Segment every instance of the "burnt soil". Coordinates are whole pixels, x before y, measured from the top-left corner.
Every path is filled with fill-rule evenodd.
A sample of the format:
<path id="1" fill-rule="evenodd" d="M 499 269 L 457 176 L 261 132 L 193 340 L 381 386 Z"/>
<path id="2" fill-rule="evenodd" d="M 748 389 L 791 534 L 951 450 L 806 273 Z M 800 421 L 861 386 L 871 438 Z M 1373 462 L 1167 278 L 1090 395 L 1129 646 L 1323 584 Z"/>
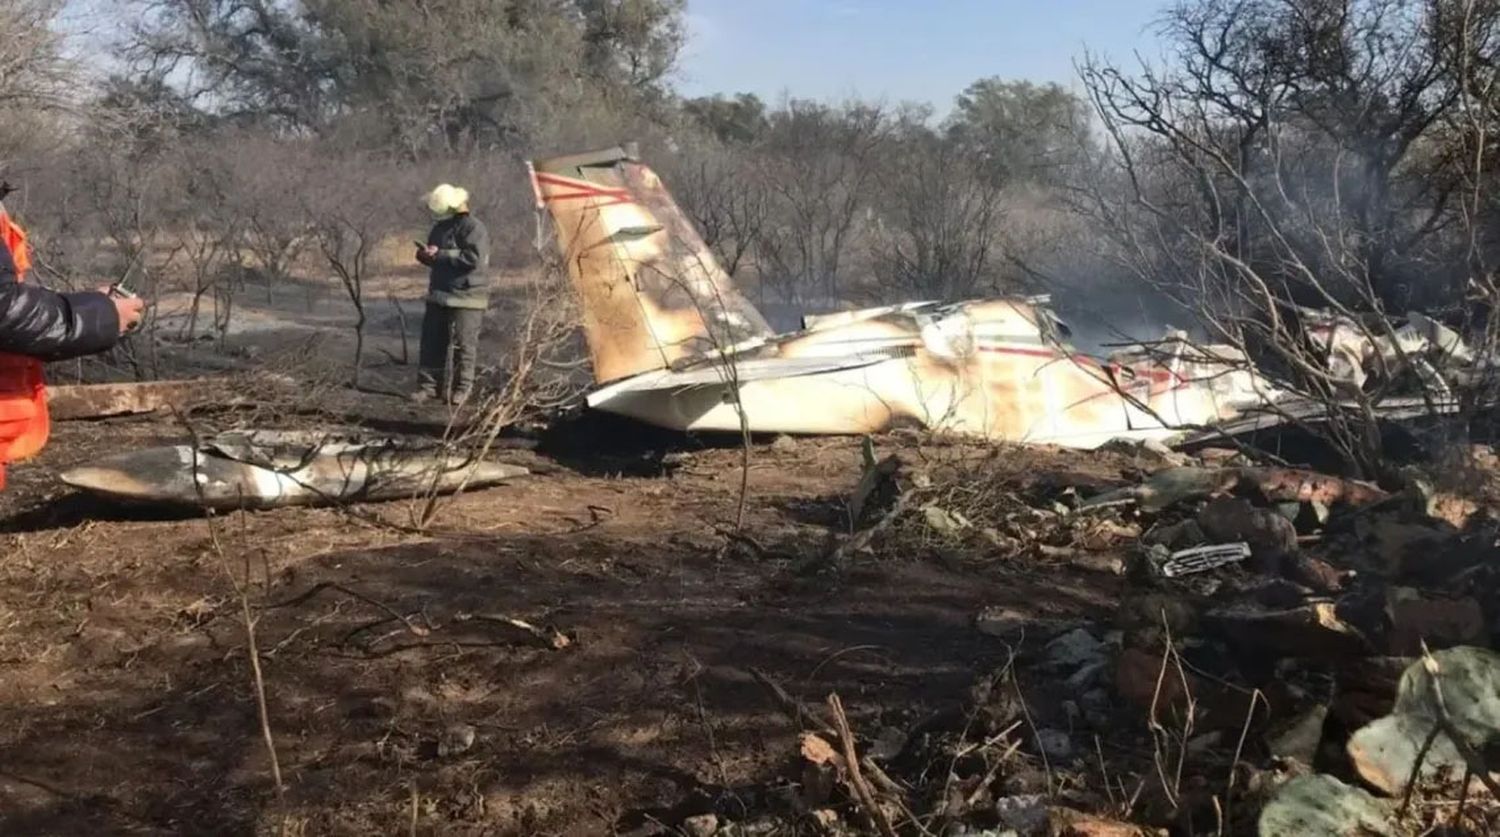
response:
<path id="1" fill-rule="evenodd" d="M 0 834 L 270 834 L 284 823 L 303 834 L 613 834 L 716 810 L 727 821 L 760 808 L 795 758 L 799 730 L 764 680 L 813 705 L 838 692 L 857 730 L 904 727 L 962 704 L 978 674 L 1004 664 L 1013 647 L 974 629 L 975 613 L 993 607 L 1046 623 L 1096 616 L 1112 607 L 1123 580 L 1112 573 L 1037 562 L 956 563 L 928 554 L 857 557 L 842 574 L 797 572 L 847 525 L 845 501 L 860 476 L 859 442 L 839 439 L 758 444 L 751 455 L 742 538 L 728 538 L 740 501 L 740 450 L 682 442 L 670 455 L 580 424 L 536 450 L 503 454 L 538 471 L 524 480 L 454 498 L 428 534 L 413 534 L 406 502 L 341 509 L 292 509 L 204 518 L 113 507 L 71 494 L 54 480 L 57 470 L 113 450 L 185 439 L 170 417 L 62 423 L 41 459 L 15 468 L 0 504 Z M 1111 456 L 1016 448 L 1002 452 L 1026 479 L 1118 479 L 1129 464 Z M 272 733 L 286 795 L 279 803 L 257 709 L 240 590 L 252 609 Z M 498 619 L 517 618 L 570 640 L 560 650 Z M 408 408 L 376 398 L 371 414 L 397 418 Z M 913 441 L 883 439 L 876 448 L 921 449 Z"/>

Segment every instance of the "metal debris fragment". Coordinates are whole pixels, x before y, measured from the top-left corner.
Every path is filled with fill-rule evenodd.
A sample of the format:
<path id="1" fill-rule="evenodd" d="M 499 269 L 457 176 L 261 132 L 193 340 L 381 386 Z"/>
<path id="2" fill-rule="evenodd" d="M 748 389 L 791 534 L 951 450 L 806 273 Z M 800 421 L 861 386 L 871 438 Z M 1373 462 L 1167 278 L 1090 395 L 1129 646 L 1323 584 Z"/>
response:
<path id="1" fill-rule="evenodd" d="M 437 444 L 326 434 L 253 431 L 216 435 L 197 446 L 179 445 L 128 451 L 68 470 L 60 477 L 65 484 L 113 501 L 225 510 L 412 498 L 425 492 L 450 493 L 465 488 L 485 488 L 528 473 L 524 467 L 481 460 Z"/>
<path id="2" fill-rule="evenodd" d="M 1174 578 L 1195 573 L 1204 572 L 1240 562 L 1249 557 L 1251 553 L 1250 544 L 1243 542 L 1209 545 L 1190 548 L 1173 553 L 1168 561 L 1160 565 L 1160 571 L 1166 578 Z"/>

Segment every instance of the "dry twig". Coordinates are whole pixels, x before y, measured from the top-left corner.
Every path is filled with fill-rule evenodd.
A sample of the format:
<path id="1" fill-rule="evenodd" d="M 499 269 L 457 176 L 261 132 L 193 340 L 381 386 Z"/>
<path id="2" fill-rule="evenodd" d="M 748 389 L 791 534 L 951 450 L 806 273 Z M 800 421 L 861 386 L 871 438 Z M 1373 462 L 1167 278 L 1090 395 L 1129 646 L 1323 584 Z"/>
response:
<path id="1" fill-rule="evenodd" d="M 301 594 L 280 602 L 263 606 L 265 610 L 285 608 L 303 603 L 326 590 L 333 590 L 366 603 L 379 609 L 404 626 L 408 632 L 415 636 L 424 637 L 429 635 L 429 629 L 412 621 L 395 610 L 385 603 L 338 583 L 332 582 L 320 582 Z"/>
<path id="2" fill-rule="evenodd" d="M 523 620 L 499 614 L 469 614 L 465 613 L 456 615 L 454 622 L 479 621 L 505 625 L 516 628 L 535 638 L 545 647 L 555 650 L 562 650 L 572 645 L 572 640 L 565 634 L 551 627 L 541 628 Z"/>
<path id="3" fill-rule="evenodd" d="M 832 712 L 848 770 L 850 783 L 862 807 L 882 837 L 898 837 L 884 811 L 880 806 L 862 773 L 851 729 L 841 701 L 837 694 L 831 694 L 828 699 L 829 706 Z"/>

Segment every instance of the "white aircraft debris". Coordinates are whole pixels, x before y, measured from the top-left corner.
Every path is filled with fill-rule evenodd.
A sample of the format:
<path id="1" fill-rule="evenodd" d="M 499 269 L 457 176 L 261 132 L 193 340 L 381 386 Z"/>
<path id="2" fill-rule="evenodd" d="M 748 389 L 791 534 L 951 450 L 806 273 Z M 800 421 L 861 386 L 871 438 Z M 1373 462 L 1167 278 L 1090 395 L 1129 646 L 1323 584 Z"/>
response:
<path id="1" fill-rule="evenodd" d="M 226 510 L 413 498 L 432 490 L 440 494 L 495 485 L 529 473 L 524 467 L 480 460 L 438 445 L 299 432 L 253 431 L 219 434 L 198 445 L 176 445 L 129 451 L 65 471 L 62 482 L 100 497 L 133 503 Z"/>
<path id="2" fill-rule="evenodd" d="M 597 387 L 588 398 L 589 406 L 667 428 L 689 431 L 738 431 L 742 412 L 751 431 L 796 434 L 856 434 L 909 425 L 1011 441 L 1094 448 L 1118 437 L 1172 439 L 1183 428 L 1216 424 L 1276 396 L 1244 358 L 1224 347 L 1193 346 L 1183 339 L 1108 361 L 1087 357 L 1066 344 L 1067 327 L 1047 310 L 1045 298 L 1003 298 L 954 303 L 918 302 L 806 318 L 801 331 L 779 335 L 736 289 L 651 169 L 621 148 L 534 161 L 531 181 L 538 201 L 553 217 L 560 249 L 583 306 L 583 320 Z"/>
<path id="3" fill-rule="evenodd" d="M 551 213 L 561 254 L 580 299 L 596 387 L 586 399 L 591 408 L 682 431 L 740 431 L 798 434 L 864 434 L 906 425 L 1012 442 L 1053 444 L 1092 449 L 1118 438 L 1180 442 L 1327 417 L 1328 403 L 1297 396 L 1265 379 L 1244 354 L 1228 346 L 1195 344 L 1179 331 L 1101 359 L 1085 355 L 1067 343 L 1069 328 L 1048 310 L 1046 297 L 985 299 L 954 303 L 918 302 L 806 317 L 800 330 L 778 335 L 736 288 L 653 171 L 623 147 L 534 161 L 529 168 L 537 206 Z M 1473 357 L 1457 334 L 1431 319 L 1412 313 L 1393 339 L 1374 337 L 1354 324 L 1326 317 L 1326 340 L 1334 367 L 1354 390 L 1363 386 L 1372 361 L 1388 372 L 1401 359 L 1429 386 L 1424 397 L 1381 402 L 1376 413 L 1393 418 L 1455 409 L 1444 374 L 1456 363 L 1473 365 Z"/>

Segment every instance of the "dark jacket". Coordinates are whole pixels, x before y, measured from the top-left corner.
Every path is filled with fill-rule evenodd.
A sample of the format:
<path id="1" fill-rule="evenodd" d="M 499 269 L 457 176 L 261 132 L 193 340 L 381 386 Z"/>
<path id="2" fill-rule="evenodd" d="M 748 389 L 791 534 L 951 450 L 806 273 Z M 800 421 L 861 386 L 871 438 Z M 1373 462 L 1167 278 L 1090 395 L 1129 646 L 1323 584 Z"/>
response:
<path id="1" fill-rule="evenodd" d="M 485 309 L 488 305 L 488 283 L 486 275 L 490 256 L 490 246 L 487 230 L 481 222 L 465 212 L 439 222 L 430 231 L 427 242 L 437 247 L 438 251 L 430 269 L 428 301 L 446 307 Z"/>
<path id="2" fill-rule="evenodd" d="M 112 300 L 100 292 L 60 293 L 29 283 L 18 283 L 11 253 L 0 244 L 0 352 L 24 355 L 47 361 L 65 360 L 106 350 L 117 342 L 119 335 L 118 313 Z"/>

